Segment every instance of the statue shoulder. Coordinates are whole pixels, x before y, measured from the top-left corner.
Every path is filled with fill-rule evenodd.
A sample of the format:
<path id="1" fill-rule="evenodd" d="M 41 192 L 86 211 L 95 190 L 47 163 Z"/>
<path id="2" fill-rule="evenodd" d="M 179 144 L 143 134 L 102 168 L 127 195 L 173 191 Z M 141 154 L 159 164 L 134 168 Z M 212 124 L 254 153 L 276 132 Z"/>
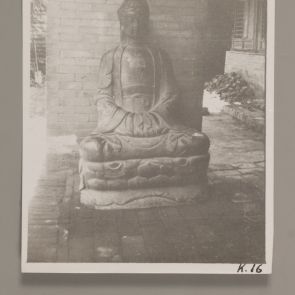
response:
<path id="1" fill-rule="evenodd" d="M 108 60 L 112 59 L 118 47 L 115 47 L 105 52 L 102 56 L 101 60 Z"/>
<path id="2" fill-rule="evenodd" d="M 110 50 L 109 50 L 102 55 L 100 65 L 100 69 L 102 72 L 109 73 L 112 71 L 113 63 L 113 61 L 114 55 L 117 49 L 117 47 Z"/>
<path id="3" fill-rule="evenodd" d="M 112 81 L 113 59 L 117 48 L 112 48 L 114 49 L 109 50 L 102 55 L 100 63 L 99 72 L 98 87 L 100 88 L 104 88 L 109 87 Z"/>

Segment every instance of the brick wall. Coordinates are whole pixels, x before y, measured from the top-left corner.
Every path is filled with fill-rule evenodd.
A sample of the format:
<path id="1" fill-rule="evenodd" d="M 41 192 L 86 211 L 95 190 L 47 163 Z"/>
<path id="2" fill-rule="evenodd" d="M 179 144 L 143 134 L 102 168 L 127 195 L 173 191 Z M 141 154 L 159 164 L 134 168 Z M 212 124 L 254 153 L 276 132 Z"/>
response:
<path id="1" fill-rule="evenodd" d="M 257 54 L 249 52 L 228 51 L 226 55 L 226 59 L 225 70 L 226 73 L 233 72 L 238 72 L 242 74 L 242 75 L 249 83 L 254 90 L 257 99 L 264 99 L 265 95 L 265 55 L 261 54 Z"/>
<path id="2" fill-rule="evenodd" d="M 48 15 L 47 46 L 47 66 L 48 128 L 50 134 L 70 134 L 82 132 L 88 132 L 96 126 L 96 110 L 92 99 L 97 87 L 98 70 L 100 58 L 105 51 L 117 45 L 119 41 L 119 23 L 117 19 L 117 10 L 123 0 L 49 0 L 47 10 Z M 207 0 L 149 0 L 151 12 L 151 41 L 156 43 L 168 52 L 172 59 L 177 78 L 182 92 L 183 106 L 182 114 L 190 125 L 201 128 L 201 118 L 200 114 L 203 88 L 203 72 L 204 68 L 203 57 L 206 50 L 205 36 Z"/>

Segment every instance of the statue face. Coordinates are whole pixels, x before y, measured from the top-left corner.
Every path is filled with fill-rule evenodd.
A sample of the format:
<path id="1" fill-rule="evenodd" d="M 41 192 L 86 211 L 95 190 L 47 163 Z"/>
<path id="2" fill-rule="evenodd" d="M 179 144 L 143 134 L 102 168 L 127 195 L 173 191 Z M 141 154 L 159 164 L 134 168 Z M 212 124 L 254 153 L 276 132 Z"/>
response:
<path id="1" fill-rule="evenodd" d="M 139 15 L 132 14 L 124 16 L 121 20 L 121 31 L 125 37 L 127 37 L 134 40 L 140 40 L 144 38 L 146 36 L 148 28 L 148 21 L 149 20 L 144 17 L 140 17 Z"/>

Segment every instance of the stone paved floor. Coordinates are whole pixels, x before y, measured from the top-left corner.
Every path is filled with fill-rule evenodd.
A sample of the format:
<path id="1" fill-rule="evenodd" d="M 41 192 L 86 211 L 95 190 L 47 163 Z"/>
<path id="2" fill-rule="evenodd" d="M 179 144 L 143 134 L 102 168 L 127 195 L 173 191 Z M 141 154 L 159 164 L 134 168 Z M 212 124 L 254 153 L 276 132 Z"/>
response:
<path id="1" fill-rule="evenodd" d="M 61 158 L 52 154 L 48 157 L 50 161 L 46 172 L 39 181 L 38 187 L 29 207 L 29 229 L 28 262 L 165 262 L 256 263 L 264 261 L 264 151 L 263 136 L 246 128 L 226 114 L 204 117 L 203 129 L 211 139 L 211 161 L 209 171 L 210 193 L 209 198 L 198 202 L 195 206 L 187 206 L 121 211 L 97 211 L 83 207 L 79 202 L 77 159 L 77 155 L 74 151 L 66 154 Z"/>

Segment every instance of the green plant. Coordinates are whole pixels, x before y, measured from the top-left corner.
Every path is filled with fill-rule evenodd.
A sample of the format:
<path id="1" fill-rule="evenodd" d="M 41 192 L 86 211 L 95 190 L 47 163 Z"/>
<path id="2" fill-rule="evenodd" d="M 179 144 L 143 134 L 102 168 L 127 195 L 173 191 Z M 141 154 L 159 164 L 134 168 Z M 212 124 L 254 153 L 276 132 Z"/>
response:
<path id="1" fill-rule="evenodd" d="M 248 105 L 255 99 L 255 95 L 253 90 L 241 75 L 232 71 L 231 73 L 227 73 L 222 75 L 218 75 L 209 82 L 205 83 L 205 90 L 211 93 L 216 92 L 220 97 L 223 100 L 230 103 L 240 103 L 243 105 Z"/>

